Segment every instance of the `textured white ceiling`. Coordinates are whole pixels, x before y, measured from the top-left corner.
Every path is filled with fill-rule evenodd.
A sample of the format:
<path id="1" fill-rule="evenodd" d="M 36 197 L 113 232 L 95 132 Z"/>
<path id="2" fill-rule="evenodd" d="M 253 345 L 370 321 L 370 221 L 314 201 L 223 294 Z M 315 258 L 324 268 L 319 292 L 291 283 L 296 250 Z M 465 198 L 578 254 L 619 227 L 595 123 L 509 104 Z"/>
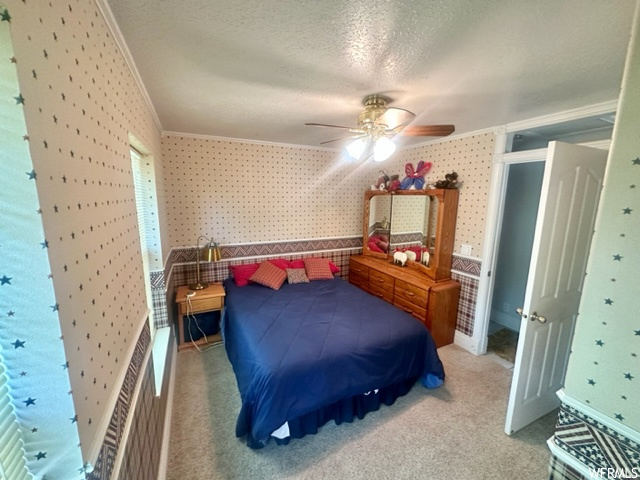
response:
<path id="1" fill-rule="evenodd" d="M 565 110 L 617 99 L 635 4 L 634 0 L 418 0 L 274 0 L 107 0 L 165 131 L 317 146 L 321 142 L 342 136 L 343 131 L 303 125 L 310 122 L 355 126 L 365 95 L 380 92 L 395 99 L 392 105 L 416 112 L 415 124 L 455 124 L 458 134 Z M 421 143 L 433 138 L 417 138 Z"/>

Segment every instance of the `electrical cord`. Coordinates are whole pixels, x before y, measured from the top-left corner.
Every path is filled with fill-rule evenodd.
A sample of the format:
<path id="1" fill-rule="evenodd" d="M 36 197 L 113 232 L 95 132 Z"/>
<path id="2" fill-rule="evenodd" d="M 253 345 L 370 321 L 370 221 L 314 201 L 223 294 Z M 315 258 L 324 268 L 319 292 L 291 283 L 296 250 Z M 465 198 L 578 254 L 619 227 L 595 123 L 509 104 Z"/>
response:
<path id="1" fill-rule="evenodd" d="M 199 324 L 193 312 L 193 307 L 191 301 L 191 297 L 195 296 L 195 292 L 188 292 L 187 295 L 187 313 L 189 336 L 191 341 L 196 348 L 199 352 L 203 353 L 211 349 L 217 345 L 214 344 L 210 345 L 206 333 L 202 329 Z M 203 336 L 205 343 L 210 346 L 202 351 L 193 338 L 191 326 L 192 319 L 194 321 L 196 326 Z"/>

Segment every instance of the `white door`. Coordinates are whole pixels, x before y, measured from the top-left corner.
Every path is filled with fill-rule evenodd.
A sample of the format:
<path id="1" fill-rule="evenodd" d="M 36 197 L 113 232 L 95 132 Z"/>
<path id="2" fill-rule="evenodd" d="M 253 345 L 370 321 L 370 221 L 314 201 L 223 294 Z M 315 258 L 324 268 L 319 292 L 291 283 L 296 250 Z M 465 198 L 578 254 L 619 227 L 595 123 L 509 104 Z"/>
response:
<path id="1" fill-rule="evenodd" d="M 604 174 L 607 151 L 551 141 L 548 148 L 527 284 L 522 312 L 521 325 L 504 432 L 511 434 L 560 406 L 556 393 L 563 385 L 573 332 L 578 310 L 589 251 Z"/>

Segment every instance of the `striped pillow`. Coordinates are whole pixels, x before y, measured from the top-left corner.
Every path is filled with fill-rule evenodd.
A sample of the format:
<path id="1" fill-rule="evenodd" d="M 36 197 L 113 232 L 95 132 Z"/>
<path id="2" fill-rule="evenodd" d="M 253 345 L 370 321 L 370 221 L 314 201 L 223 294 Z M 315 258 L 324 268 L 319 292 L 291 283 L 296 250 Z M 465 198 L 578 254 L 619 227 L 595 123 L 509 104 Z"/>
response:
<path id="1" fill-rule="evenodd" d="M 267 261 L 263 261 L 260 265 L 255 273 L 250 277 L 250 281 L 266 286 L 275 290 L 279 289 L 287 278 L 287 272 Z"/>
<path id="2" fill-rule="evenodd" d="M 329 279 L 333 279 L 334 277 L 329 264 L 329 260 L 324 258 L 305 258 L 303 259 L 307 276 L 310 281 L 316 280 Z"/>

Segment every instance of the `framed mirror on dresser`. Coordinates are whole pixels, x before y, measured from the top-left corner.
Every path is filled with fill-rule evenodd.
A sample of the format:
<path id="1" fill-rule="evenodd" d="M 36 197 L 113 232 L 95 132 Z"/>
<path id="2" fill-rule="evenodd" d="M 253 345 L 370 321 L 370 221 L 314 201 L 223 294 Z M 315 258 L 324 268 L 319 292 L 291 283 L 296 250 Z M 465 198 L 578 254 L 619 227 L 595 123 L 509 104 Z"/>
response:
<path id="1" fill-rule="evenodd" d="M 351 256 L 349 266 L 349 282 L 368 292 L 381 298 L 408 312 L 419 320 L 430 330 L 437 347 L 452 343 L 454 339 L 460 289 L 460 284 L 451 278 L 451 266 L 453 253 L 458 200 L 458 189 L 432 189 L 428 190 L 406 190 L 391 192 L 370 190 L 365 192 L 363 220 L 363 254 Z M 402 251 L 409 259 L 402 265 L 394 262 L 394 252 Z"/>

